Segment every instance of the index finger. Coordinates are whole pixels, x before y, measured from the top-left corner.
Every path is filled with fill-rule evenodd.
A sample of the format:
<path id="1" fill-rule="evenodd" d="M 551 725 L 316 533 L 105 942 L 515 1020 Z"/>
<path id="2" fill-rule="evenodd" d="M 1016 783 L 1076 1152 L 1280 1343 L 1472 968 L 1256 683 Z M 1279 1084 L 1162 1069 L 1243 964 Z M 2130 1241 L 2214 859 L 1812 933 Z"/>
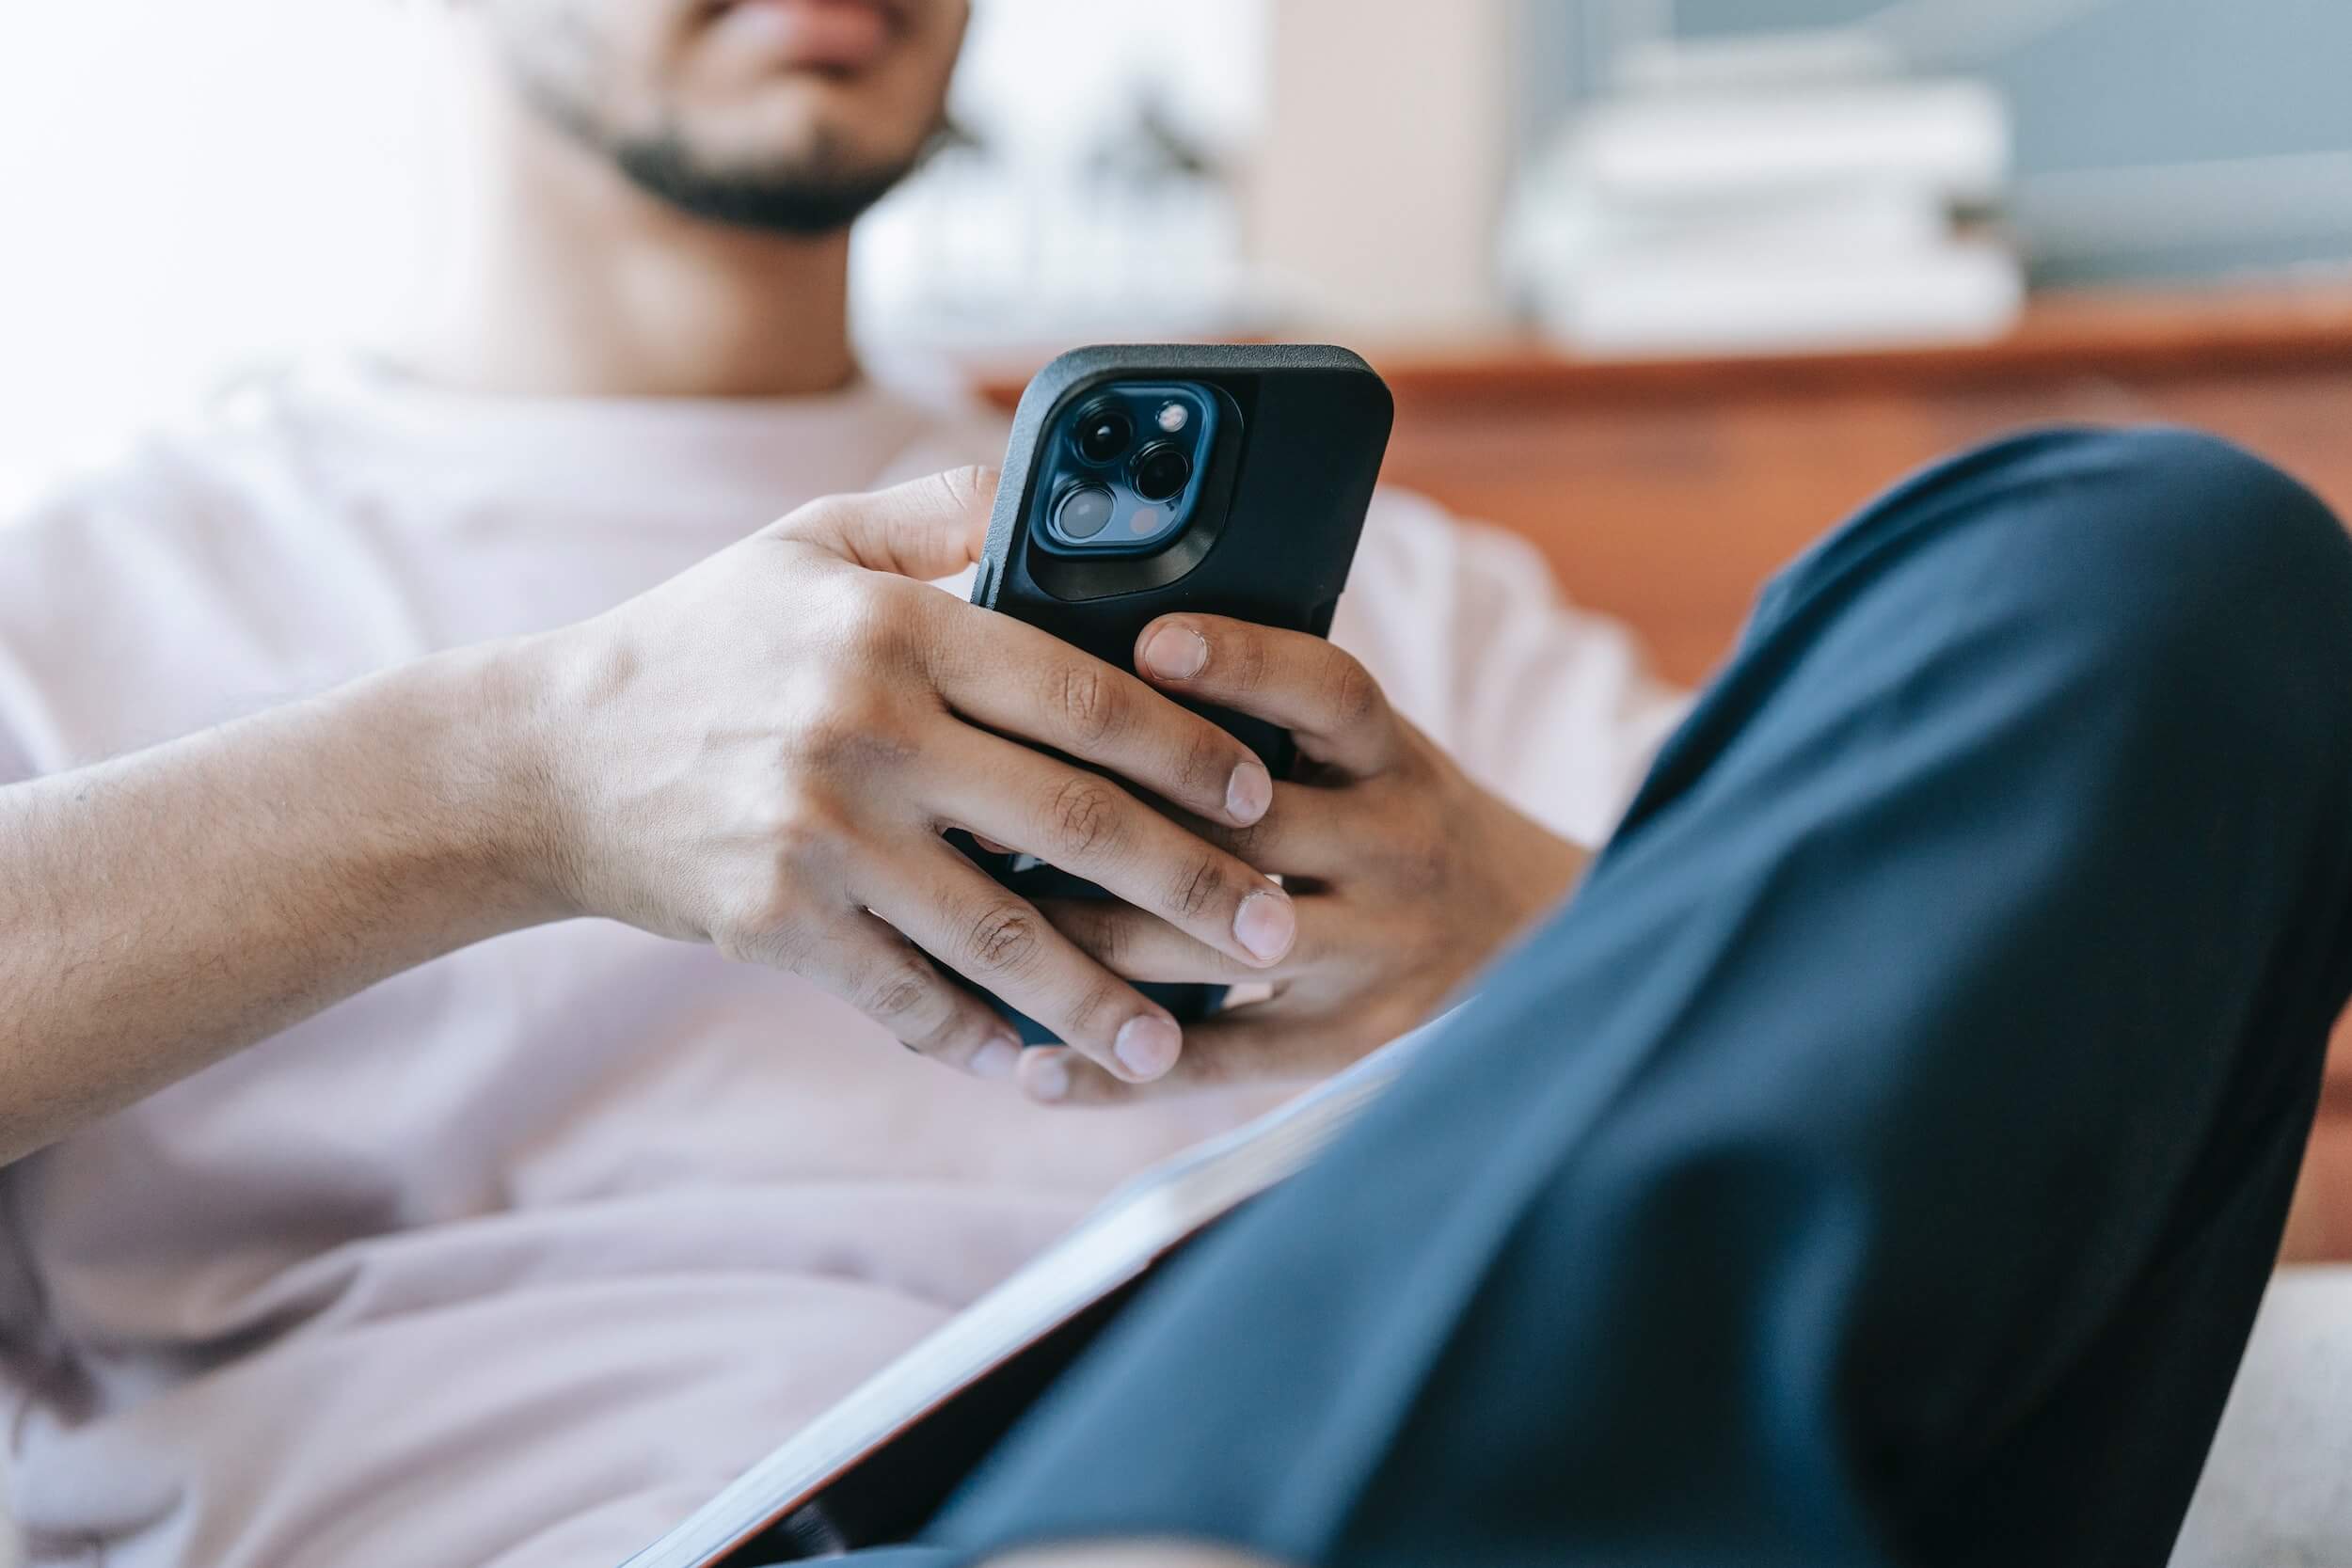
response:
<path id="1" fill-rule="evenodd" d="M 1273 781 L 1263 763 L 1240 740 L 1133 676 L 1037 627 L 977 606 L 962 606 L 973 619 L 956 621 L 962 645 L 933 673 L 941 694 L 959 714 L 993 730 L 1042 745 L 1115 773 L 1167 801 L 1217 822 L 1247 828 L 1263 816 L 1272 800 Z"/>
<path id="2" fill-rule="evenodd" d="M 993 469 L 972 467 L 933 475 L 865 495 L 829 497 L 811 502 L 770 527 L 770 535 L 807 540 L 868 569 L 928 580 L 950 576 L 980 558 L 998 477 Z"/>
<path id="3" fill-rule="evenodd" d="M 1121 1078 L 1083 1054 L 1058 1046 L 1025 1050 L 1015 1070 L 1015 1082 L 1028 1098 L 1044 1103 L 1087 1106 L 1118 1105 L 1243 1085 L 1287 1086 L 1321 1082 L 1365 1053 L 1344 1033 L 1320 1022 L 1308 1009 L 1290 1006 L 1279 998 L 1234 1007 L 1186 1028 L 1184 1054 L 1167 1073 L 1144 1083 Z"/>
<path id="4" fill-rule="evenodd" d="M 1304 755 L 1359 779 L 1385 771 L 1397 758 L 1398 725 L 1379 685 L 1359 660 L 1322 638 L 1216 616 L 1187 613 L 1162 617 L 1145 627 L 1136 643 L 1136 666 L 1159 686 L 1279 725 L 1291 733 Z"/>

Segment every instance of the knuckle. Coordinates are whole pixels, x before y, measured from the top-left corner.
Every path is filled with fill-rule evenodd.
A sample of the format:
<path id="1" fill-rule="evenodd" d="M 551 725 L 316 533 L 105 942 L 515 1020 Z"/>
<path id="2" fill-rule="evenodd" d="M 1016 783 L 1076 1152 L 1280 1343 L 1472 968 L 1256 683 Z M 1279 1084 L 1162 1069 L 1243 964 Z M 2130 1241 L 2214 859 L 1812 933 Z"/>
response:
<path id="1" fill-rule="evenodd" d="M 959 1064 L 978 1049 L 985 1036 L 949 1007 L 917 1013 L 901 1022 L 896 1032 L 902 1042 L 922 1054 L 946 1058 Z"/>
<path id="2" fill-rule="evenodd" d="M 1106 1041 L 1113 1037 L 1128 1005 L 1129 994 L 1123 987 L 1114 983 L 1095 983 L 1085 989 L 1070 1011 L 1071 1032 L 1085 1038 Z"/>
<path id="3" fill-rule="evenodd" d="M 850 826 L 833 808 L 804 797 L 774 799 L 758 816 L 755 829 L 773 866 L 772 901 L 813 870 L 829 862 L 850 839 Z"/>
<path id="4" fill-rule="evenodd" d="M 1015 903 L 1002 903 L 986 908 L 972 920 L 965 939 L 967 958 L 974 968 L 992 975 L 1020 975 L 1034 967 L 1043 948 L 1037 916 L 1027 907 Z"/>
<path id="5" fill-rule="evenodd" d="M 818 697 L 791 735 L 791 750 L 800 757 L 818 762 L 830 762 L 857 746 L 862 736 L 873 732 L 876 717 L 856 694 L 830 692 Z"/>
<path id="6" fill-rule="evenodd" d="M 871 770 L 905 763 L 917 749 L 899 705 L 867 677 L 838 675 L 819 681 L 810 693 L 790 739 L 789 752 L 801 761 L 827 770 L 869 774 Z"/>
<path id="7" fill-rule="evenodd" d="M 787 779 L 745 807 L 744 842 L 749 850 L 765 858 L 755 897 L 765 903 L 792 903 L 812 876 L 833 863 L 856 838 L 857 827 L 836 795 L 824 786 Z"/>
<path id="8" fill-rule="evenodd" d="M 941 1029 L 942 1042 L 930 1049 L 951 1053 L 961 1065 L 965 1065 L 986 1046 L 1003 1034 L 1006 1024 L 998 1014 L 985 1006 L 952 1010 Z"/>
<path id="9" fill-rule="evenodd" d="M 850 1001 L 863 1012 L 876 1020 L 894 1024 L 915 1022 L 931 994 L 933 979 L 910 958 L 883 966 L 863 978 Z"/>
<path id="10" fill-rule="evenodd" d="M 1278 828 L 1275 813 L 1270 811 L 1256 822 L 1244 827 L 1219 828 L 1218 832 L 1230 852 L 1244 863 L 1265 870 L 1264 863 L 1278 847 Z"/>
<path id="11" fill-rule="evenodd" d="M 771 526 L 770 532 L 776 535 L 806 538 L 838 531 L 848 519 L 851 503 L 842 496 L 825 496 L 807 501 Z"/>
<path id="12" fill-rule="evenodd" d="M 1106 782 L 1089 774 L 1079 774 L 1059 782 L 1055 787 L 1045 808 L 1046 830 L 1057 853 L 1070 858 L 1089 856 L 1108 851 L 1119 838 L 1120 791 Z"/>
<path id="13" fill-rule="evenodd" d="M 758 964 L 785 970 L 796 970 L 806 946 L 806 911 L 790 880 L 778 878 L 741 896 L 713 927 L 710 934 L 714 947 L 731 962 Z"/>
<path id="14" fill-rule="evenodd" d="M 1128 957 L 1133 945 L 1122 925 L 1106 911 L 1089 914 L 1081 945 L 1106 967 L 1116 970 Z"/>
<path id="15" fill-rule="evenodd" d="M 1196 856 L 1171 885 L 1168 906 L 1180 918 L 1190 920 L 1201 918 L 1223 902 L 1227 892 L 1225 863 L 1219 855 L 1210 852 Z"/>
<path id="16" fill-rule="evenodd" d="M 755 932 L 755 923 L 736 916 L 714 922 L 710 933 L 713 947 L 727 962 L 739 964 L 770 964 L 773 956 Z"/>
<path id="17" fill-rule="evenodd" d="M 842 640 L 854 668 L 868 671 L 894 666 L 903 661 L 914 645 L 918 616 L 916 607 L 897 591 L 895 582 L 859 583 L 862 591 L 843 617 Z"/>
<path id="18" fill-rule="evenodd" d="M 982 511 L 991 504 L 996 485 L 996 472 L 983 465 L 966 465 L 942 472 L 934 480 L 949 511 L 961 514 Z"/>
<path id="19" fill-rule="evenodd" d="M 1084 953 L 1107 965 L 1113 963 L 1130 945 L 1111 907 L 1106 900 L 1089 899 L 1064 902 L 1055 906 L 1051 918 L 1057 929 Z"/>
<path id="20" fill-rule="evenodd" d="M 1106 667 L 1088 662 L 1073 662 L 1063 666 L 1057 673 L 1052 700 L 1064 723 L 1080 742 L 1100 742 L 1115 735 L 1126 720 L 1126 706 L 1121 690 Z"/>
<path id="21" fill-rule="evenodd" d="M 1216 660 L 1226 684 L 1234 690 L 1243 693 L 1257 692 L 1266 684 L 1271 667 L 1265 640 L 1253 628 L 1244 627 L 1219 637 Z"/>
<path id="22" fill-rule="evenodd" d="M 935 588 L 871 571 L 842 575 L 832 614 L 835 617 L 835 636 L 850 670 L 876 670 L 908 664 L 921 652 L 930 629 Z"/>
<path id="23" fill-rule="evenodd" d="M 1383 699 L 1378 684 L 1362 663 L 1351 656 L 1336 651 L 1327 681 L 1327 703 L 1334 726 L 1352 729 L 1369 722 L 1378 714 Z"/>
<path id="24" fill-rule="evenodd" d="M 1184 781 L 1213 800 L 1222 801 L 1229 780 L 1241 761 L 1237 744 L 1229 734 L 1203 721 L 1192 728 L 1181 765 Z"/>
<path id="25" fill-rule="evenodd" d="M 749 930 L 732 922 L 720 924 L 712 932 L 713 948 L 729 963 L 787 970 L 791 967 L 783 956 Z"/>

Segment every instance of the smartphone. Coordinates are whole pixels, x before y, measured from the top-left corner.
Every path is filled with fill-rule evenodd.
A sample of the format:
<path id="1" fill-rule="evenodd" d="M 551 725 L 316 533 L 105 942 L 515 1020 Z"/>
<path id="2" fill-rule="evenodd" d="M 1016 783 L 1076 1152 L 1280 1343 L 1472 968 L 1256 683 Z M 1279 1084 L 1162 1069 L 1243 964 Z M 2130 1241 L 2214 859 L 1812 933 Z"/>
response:
<path id="1" fill-rule="evenodd" d="M 1361 357 L 1343 348 L 1317 345 L 1092 346 L 1062 355 L 1036 374 L 1019 404 L 973 601 L 1046 629 L 1105 661 L 1129 670 L 1143 626 L 1168 611 L 1191 610 L 1326 636 L 1344 586 L 1390 436 L 1394 405 L 1387 386 Z M 999 881 L 1027 898 L 1111 896 L 1097 886 L 1024 855 L 990 854 L 960 832 L 952 841 Z M 1295 754 L 1286 731 L 1227 710 L 1194 705 L 1253 749 L 1278 779 L 1291 772 Z M 1205 1017 L 1223 1000 L 1223 986 L 1148 984 L 1139 988 L 1184 1023 Z M 1027 1044 L 1052 1043 L 1052 1033 L 992 996 Z"/>

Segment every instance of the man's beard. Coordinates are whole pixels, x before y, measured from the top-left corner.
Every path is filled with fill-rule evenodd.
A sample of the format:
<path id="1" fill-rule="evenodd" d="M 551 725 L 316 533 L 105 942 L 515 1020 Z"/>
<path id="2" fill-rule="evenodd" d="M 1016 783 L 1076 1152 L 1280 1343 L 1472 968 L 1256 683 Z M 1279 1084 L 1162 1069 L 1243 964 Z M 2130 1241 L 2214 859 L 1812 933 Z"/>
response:
<path id="1" fill-rule="evenodd" d="M 890 164 L 855 164 L 834 150 L 820 147 L 809 155 L 766 167 L 716 168 L 698 157 L 682 136 L 673 133 L 609 141 L 602 148 L 627 178 L 644 192 L 691 215 L 739 229 L 799 237 L 816 237 L 841 232 L 907 177 L 921 160 L 921 152 Z"/>
<path id="2" fill-rule="evenodd" d="M 911 153 L 901 157 L 860 160 L 825 135 L 801 154 L 728 166 L 697 150 L 682 127 L 671 122 L 650 132 L 628 133 L 601 123 L 585 96 L 571 90 L 562 78 L 543 71 L 529 58 L 510 55 L 510 66 L 526 103 L 568 140 L 611 163 L 639 189 L 690 215 L 743 230 L 804 238 L 821 237 L 843 231 L 919 166 L 946 127 L 946 113 Z"/>
<path id="3" fill-rule="evenodd" d="M 581 0 L 514 0 L 485 8 L 497 20 L 502 63 L 528 107 L 572 143 L 616 167 L 635 187 L 688 215 L 747 230 L 806 238 L 834 235 L 847 229 L 918 166 L 946 128 L 945 103 L 934 110 L 934 121 L 905 153 L 850 147 L 839 134 L 821 129 L 805 145 L 768 154 L 727 152 L 702 144 L 675 114 L 659 114 L 631 126 L 600 109 L 615 96 L 607 87 L 617 72 L 618 47 L 599 23 L 602 12 Z"/>

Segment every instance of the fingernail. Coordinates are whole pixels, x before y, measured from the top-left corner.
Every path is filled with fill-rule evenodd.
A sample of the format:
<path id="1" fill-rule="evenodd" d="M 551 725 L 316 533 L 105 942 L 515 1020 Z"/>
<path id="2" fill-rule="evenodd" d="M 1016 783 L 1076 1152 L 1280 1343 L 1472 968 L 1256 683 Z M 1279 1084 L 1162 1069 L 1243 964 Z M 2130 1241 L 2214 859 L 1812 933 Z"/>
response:
<path id="1" fill-rule="evenodd" d="M 1245 896 L 1234 917 L 1233 928 L 1236 938 L 1250 954 L 1261 961 L 1271 964 L 1286 955 L 1295 939 L 1296 918 L 1291 900 L 1280 893 L 1259 890 Z"/>
<path id="2" fill-rule="evenodd" d="M 1070 1074 L 1061 1051 L 1047 1051 L 1040 1053 L 1038 1059 L 1026 1075 L 1025 1086 L 1032 1098 L 1043 1101 L 1057 1101 L 1067 1097 L 1071 1085 Z"/>
<path id="3" fill-rule="evenodd" d="M 1115 1053 L 1121 1064 L 1138 1080 L 1148 1081 L 1159 1078 L 1173 1067 L 1181 1051 L 1181 1033 L 1174 1023 L 1158 1016 L 1145 1015 L 1131 1020 L 1120 1029 L 1115 1041 Z"/>
<path id="4" fill-rule="evenodd" d="M 992 1038 L 976 1052 L 970 1061 L 970 1070 L 975 1076 L 991 1081 L 1003 1081 L 1012 1077 L 1020 1059 L 1021 1048 L 1017 1039 L 1008 1035 L 1001 1035 Z"/>
<path id="5" fill-rule="evenodd" d="M 1272 782 L 1269 772 L 1261 762 L 1252 757 L 1237 766 L 1230 777 L 1226 799 L 1226 806 L 1230 816 L 1244 826 L 1256 823 L 1271 806 Z"/>
<path id="6" fill-rule="evenodd" d="M 1165 679 L 1189 679 L 1197 675 L 1204 669 L 1209 657 L 1209 648 L 1204 639 L 1189 628 L 1177 625 L 1166 625 L 1154 631 L 1143 647 L 1143 659 L 1148 673 Z"/>

